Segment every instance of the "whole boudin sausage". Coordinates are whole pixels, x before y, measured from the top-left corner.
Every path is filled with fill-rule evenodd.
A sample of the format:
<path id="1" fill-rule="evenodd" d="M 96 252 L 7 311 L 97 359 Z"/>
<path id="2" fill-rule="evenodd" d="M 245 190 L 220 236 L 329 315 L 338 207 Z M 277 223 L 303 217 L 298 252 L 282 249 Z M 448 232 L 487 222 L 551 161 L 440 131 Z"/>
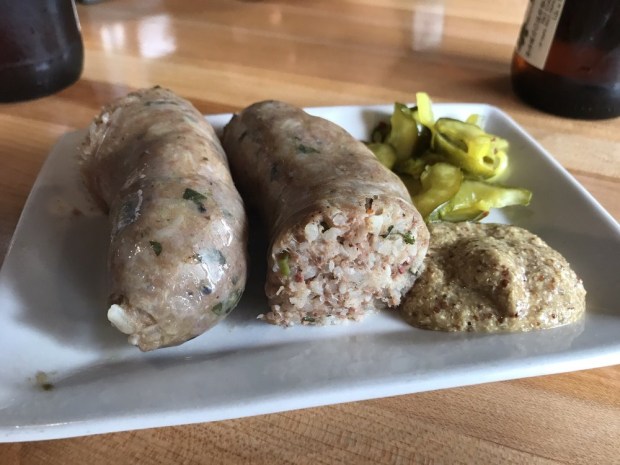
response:
<path id="1" fill-rule="evenodd" d="M 108 263 L 111 285 L 108 318 L 120 331 L 129 335 L 129 342 L 144 351 L 180 344 L 199 335 L 220 321 L 235 307 L 245 287 L 247 270 L 246 242 L 247 222 L 242 201 L 233 184 L 224 152 L 212 128 L 189 102 L 164 89 L 158 87 L 133 93 L 106 106 L 92 124 L 82 148 L 82 174 L 87 187 L 103 208 L 109 211 L 111 235 Z"/>
<path id="2" fill-rule="evenodd" d="M 346 319 L 356 320 L 375 309 L 396 306 L 415 281 L 428 246 L 429 233 L 421 217 L 412 204 L 407 190 L 397 176 L 383 167 L 366 147 L 337 125 L 321 118 L 311 116 L 300 109 L 282 102 L 268 101 L 251 105 L 233 118 L 225 128 L 222 140 L 237 186 L 248 201 L 258 208 L 270 230 L 266 291 L 271 311 L 263 316 L 269 322 L 282 325 L 337 323 Z"/>

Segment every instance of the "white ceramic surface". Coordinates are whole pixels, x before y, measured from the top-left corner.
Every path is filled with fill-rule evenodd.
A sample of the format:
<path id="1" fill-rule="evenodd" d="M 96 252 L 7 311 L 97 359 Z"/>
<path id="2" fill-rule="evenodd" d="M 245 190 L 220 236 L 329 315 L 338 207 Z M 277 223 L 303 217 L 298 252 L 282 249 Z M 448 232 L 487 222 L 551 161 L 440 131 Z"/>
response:
<path id="1" fill-rule="evenodd" d="M 263 239 L 253 230 L 251 281 L 238 308 L 218 327 L 184 345 L 145 354 L 126 344 L 126 338 L 110 326 L 105 317 L 105 259 L 108 229 L 106 219 L 91 206 L 76 174 L 75 151 L 83 133 L 66 134 L 55 146 L 44 165 L 27 202 L 0 275 L 0 441 L 20 441 L 66 437 L 141 428 L 218 420 L 278 411 L 575 370 L 620 363 L 620 280 L 620 227 L 574 179 L 509 117 L 494 107 L 474 104 L 437 104 L 436 115 L 463 118 L 474 112 L 483 115 L 486 129 L 510 140 L 512 169 L 509 182 L 534 191 L 531 207 L 507 209 L 487 220 L 518 224 L 536 233 L 565 255 L 583 279 L 588 292 L 588 315 L 584 323 L 552 330 L 520 334 L 483 335 L 430 332 L 411 328 L 394 313 L 382 313 L 357 324 L 319 328 L 310 327 L 278 328 L 254 319 L 267 308 L 263 292 Z M 313 108 L 308 111 L 340 123 L 357 138 L 365 138 L 376 121 L 390 117 L 391 105 L 382 106 Z M 231 115 L 207 117 L 219 129 Z"/>

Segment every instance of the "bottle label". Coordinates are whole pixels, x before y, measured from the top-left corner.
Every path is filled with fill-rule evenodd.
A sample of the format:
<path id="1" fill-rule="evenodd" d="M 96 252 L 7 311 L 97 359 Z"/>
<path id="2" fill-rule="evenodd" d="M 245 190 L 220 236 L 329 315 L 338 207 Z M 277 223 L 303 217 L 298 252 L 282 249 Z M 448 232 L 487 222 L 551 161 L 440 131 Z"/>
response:
<path id="1" fill-rule="evenodd" d="M 544 69 L 545 65 L 555 34 L 558 25 L 565 0 L 529 0 L 528 6 L 521 30 L 516 49 L 517 53 L 525 59 L 528 63 L 537 68 Z"/>

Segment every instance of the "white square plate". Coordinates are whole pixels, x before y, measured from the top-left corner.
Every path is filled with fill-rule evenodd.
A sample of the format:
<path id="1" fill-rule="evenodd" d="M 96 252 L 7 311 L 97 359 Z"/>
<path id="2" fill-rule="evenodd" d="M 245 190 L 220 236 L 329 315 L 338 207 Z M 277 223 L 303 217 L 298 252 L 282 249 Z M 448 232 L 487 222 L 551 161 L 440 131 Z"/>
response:
<path id="1" fill-rule="evenodd" d="M 25 207 L 0 275 L 0 441 L 38 440 L 241 417 L 300 408 L 589 368 L 620 363 L 620 310 L 618 289 L 620 272 L 620 228 L 611 216 L 547 153 L 510 118 L 495 107 L 475 104 L 436 104 L 436 115 L 463 118 L 474 112 L 483 115 L 486 129 L 510 140 L 512 168 L 509 183 L 531 189 L 535 193 L 530 208 L 513 208 L 491 216 L 488 221 L 510 222 L 528 228 L 563 253 L 583 280 L 588 291 L 587 316 L 583 323 L 546 331 L 500 335 L 440 333 L 414 329 L 401 320 L 396 312 L 378 314 L 356 324 L 318 328 L 310 327 L 278 328 L 255 319 L 267 306 L 262 292 L 264 253 L 258 240 L 250 247 L 253 264 L 249 285 L 239 307 L 220 326 L 182 346 L 144 354 L 127 344 L 125 337 L 110 326 L 105 315 L 105 257 L 108 240 L 107 219 L 93 209 L 80 185 L 74 155 L 83 133 L 67 134 L 56 144 L 43 167 Z M 362 140 L 379 119 L 388 119 L 393 106 L 315 108 L 308 110 L 341 125 Z M 230 114 L 207 117 L 219 129 L 229 120 Z"/>

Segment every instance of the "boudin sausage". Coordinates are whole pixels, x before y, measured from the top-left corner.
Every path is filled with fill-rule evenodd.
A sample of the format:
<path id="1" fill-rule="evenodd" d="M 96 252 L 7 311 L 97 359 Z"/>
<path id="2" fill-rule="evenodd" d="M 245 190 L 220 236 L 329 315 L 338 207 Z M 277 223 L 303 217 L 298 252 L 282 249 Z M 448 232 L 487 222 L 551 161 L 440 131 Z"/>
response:
<path id="1" fill-rule="evenodd" d="M 247 222 L 242 201 L 233 184 L 224 152 L 212 128 L 189 102 L 164 89 L 158 87 L 132 93 L 106 106 L 92 124 L 82 148 L 81 167 L 85 184 L 101 206 L 110 213 L 111 235 L 108 263 L 111 287 L 107 317 L 120 331 L 129 335 L 129 342 L 144 351 L 180 344 L 201 334 L 224 318 L 237 304 L 246 283 L 247 261 L 246 250 Z"/>
<path id="2" fill-rule="evenodd" d="M 235 182 L 246 201 L 258 209 L 269 229 L 271 244 L 268 253 L 267 278 L 265 288 L 271 310 L 262 317 L 269 322 L 287 326 L 297 324 L 330 324 L 359 319 L 378 309 L 397 306 L 416 279 L 428 246 L 429 234 L 405 187 L 397 176 L 382 166 L 368 149 L 339 126 L 322 118 L 311 116 L 300 109 L 282 102 L 267 101 L 254 104 L 233 117 L 224 130 L 222 142 L 228 157 Z"/>

